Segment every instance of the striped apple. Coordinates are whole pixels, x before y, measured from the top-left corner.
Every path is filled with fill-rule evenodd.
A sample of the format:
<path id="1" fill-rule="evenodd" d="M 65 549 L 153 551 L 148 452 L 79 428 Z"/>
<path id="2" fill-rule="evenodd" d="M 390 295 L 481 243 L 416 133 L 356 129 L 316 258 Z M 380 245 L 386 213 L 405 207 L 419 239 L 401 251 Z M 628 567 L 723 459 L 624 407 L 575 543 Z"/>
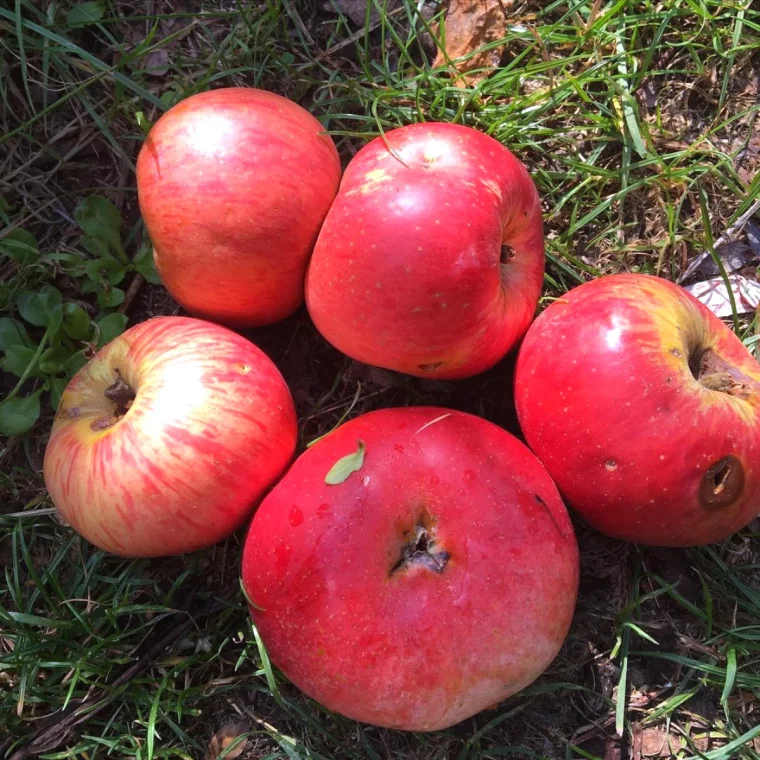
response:
<path id="1" fill-rule="evenodd" d="M 44 476 L 50 496 L 65 521 L 97 547 L 122 556 L 149 557 L 188 552 L 222 540 L 245 522 L 263 493 L 285 469 L 294 452 L 297 435 L 296 415 L 290 392 L 275 365 L 252 343 L 226 328 L 193 318 L 159 317 L 134 326 L 101 349 L 91 361 L 74 376 L 62 396 L 45 453 Z"/>
<path id="2" fill-rule="evenodd" d="M 308 309 L 319 331 L 333 345 L 356 360 L 422 377 L 454 379 L 478 374 L 499 361 L 525 332 L 534 314 L 542 284 L 544 264 L 544 241 L 539 197 L 526 167 L 505 147 L 491 137 L 461 125 L 430 123 L 398 128 L 364 146 L 347 167 L 340 190 L 320 232 L 307 275 L 306 296 Z"/>
<path id="3" fill-rule="evenodd" d="M 252 326 L 273 323 L 287 316 L 302 303 L 305 271 L 316 237 L 338 188 L 341 169 L 336 147 L 319 122 L 302 107 L 279 95 L 251 88 L 225 88 L 196 94 L 171 108 L 152 128 L 138 156 L 137 183 L 140 208 L 152 241 L 157 269 L 166 288 L 183 307 L 195 315 L 235 326 Z"/>

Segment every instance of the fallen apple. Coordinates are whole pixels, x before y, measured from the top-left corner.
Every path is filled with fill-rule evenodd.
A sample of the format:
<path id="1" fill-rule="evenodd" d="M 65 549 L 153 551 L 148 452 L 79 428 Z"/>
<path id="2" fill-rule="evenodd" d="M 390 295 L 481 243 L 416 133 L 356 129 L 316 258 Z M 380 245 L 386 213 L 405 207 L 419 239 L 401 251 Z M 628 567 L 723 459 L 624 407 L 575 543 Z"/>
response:
<path id="1" fill-rule="evenodd" d="M 294 452 L 297 435 L 296 417 L 290 392 L 274 364 L 252 343 L 223 327 L 192 318 L 160 317 L 136 325 L 105 346 L 74 376 L 62 396 L 44 458 L 44 478 L 52 500 L 66 522 L 97 547 L 122 556 L 147 557 L 188 552 L 223 539 L 244 523 L 267 487 L 283 472 Z"/>
<path id="2" fill-rule="evenodd" d="M 308 309 L 319 331 L 332 345 L 359 361 L 421 377 L 460 378 L 475 375 L 498 362 L 524 333 L 534 314 L 543 281 L 544 253 L 541 211 L 537 191 L 525 167 L 498 141 L 474 129 L 454 124 L 428 123 L 398 128 L 364 146 L 351 161 L 321 231 L 307 272 L 306 295 Z"/>
<path id="3" fill-rule="evenodd" d="M 531 683 L 548 666 L 561 647 L 572 619 L 578 584 L 578 550 L 572 526 L 556 488 L 540 463 L 521 442 L 494 424 L 464 413 L 436 407 L 387 409 L 365 414 L 338 428 L 305 452 L 259 506 L 245 541 L 242 574 L 254 621 L 274 663 L 302 690 L 328 708 L 354 719 L 391 728 L 426 731 L 447 727 L 497 703 Z"/>
<path id="4" fill-rule="evenodd" d="M 604 277 L 575 288 L 546 309 L 530 328 L 518 356 L 515 381 L 517 411 L 525 437 L 573 508 L 594 527 L 613 537 L 651 545 L 686 546 L 720 541 L 746 525 L 760 510 L 760 367 L 730 328 L 680 287 L 652 276 L 628 274 Z"/>
<path id="5" fill-rule="evenodd" d="M 302 303 L 306 265 L 321 225 L 338 188 L 341 166 L 334 144 L 315 118 L 294 102 L 273 93 L 251 88 L 226 88 L 196 94 L 174 106 L 152 127 L 137 160 L 137 184 L 140 208 L 154 247 L 154 258 L 162 281 L 173 297 L 190 313 L 239 327 L 273 323 L 289 315 Z"/>

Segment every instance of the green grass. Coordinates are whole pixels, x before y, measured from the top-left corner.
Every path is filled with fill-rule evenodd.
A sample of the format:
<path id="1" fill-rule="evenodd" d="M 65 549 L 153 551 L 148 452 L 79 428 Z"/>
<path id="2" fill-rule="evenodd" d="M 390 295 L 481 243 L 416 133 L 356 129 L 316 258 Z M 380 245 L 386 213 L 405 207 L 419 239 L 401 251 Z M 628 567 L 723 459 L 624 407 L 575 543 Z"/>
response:
<path id="1" fill-rule="evenodd" d="M 178 99 L 211 86 L 242 85 L 270 88 L 300 101 L 320 117 L 346 159 L 370 137 L 411 121 L 438 120 L 465 123 L 497 137 L 529 165 L 544 200 L 548 259 L 545 296 L 551 298 L 592 277 L 623 270 L 656 273 L 674 280 L 755 201 L 760 191 L 757 82 L 760 75 L 760 13 L 750 2 L 517 2 L 512 6 L 503 67 L 474 87 L 458 88 L 445 70 L 432 71 L 425 59 L 431 25 L 410 2 L 390 12 L 378 1 L 369 31 L 358 29 L 338 13 L 287 0 L 264 0 L 255 6 L 205 3 L 200 14 L 161 12 L 171 6 L 157 2 L 151 15 L 122 1 L 45 6 L 19 0 L 0 8 L 0 272 L 2 396 L 18 399 L 10 422 L 28 433 L 0 440 L 0 700 L 0 747 L 11 753 L 31 740 L 45 716 L 67 708 L 80 723 L 65 741 L 42 748 L 42 757 L 199 758 L 218 728 L 243 716 L 251 727 L 244 755 L 250 758 L 392 758 L 602 757 L 608 740 L 627 753 L 647 731 L 668 731 L 684 757 L 760 759 L 760 536 L 749 531 L 719 546 L 685 552 L 662 552 L 621 546 L 579 526 L 584 575 L 576 620 L 566 646 L 548 673 L 522 695 L 450 731 L 416 736 L 362 726 L 328 713 L 292 688 L 270 665 L 248 618 L 238 580 L 240 535 L 202 553 L 159 561 L 125 561 L 98 552 L 58 523 L 41 483 L 40 462 L 56 395 L 89 349 L 124 327 L 123 305 L 131 322 L 175 308 L 158 286 L 144 285 L 130 304 L 128 294 L 138 275 L 152 279 L 135 193 L 134 160 L 146 128 Z M 411 401 L 462 404 L 458 385 L 367 378 L 324 347 L 302 316 L 260 335 L 305 392 L 298 405 L 307 441 L 328 429 L 346 412 Z M 488 378 L 466 386 L 483 392 L 482 413 L 498 420 Z M 737 328 L 753 347 L 754 326 L 744 319 Z M 158 654 L 150 648 L 173 634 L 177 641 Z M 145 70 L 149 63 L 167 69 L 158 76 Z M 75 712 L 86 697 L 89 717 Z"/>

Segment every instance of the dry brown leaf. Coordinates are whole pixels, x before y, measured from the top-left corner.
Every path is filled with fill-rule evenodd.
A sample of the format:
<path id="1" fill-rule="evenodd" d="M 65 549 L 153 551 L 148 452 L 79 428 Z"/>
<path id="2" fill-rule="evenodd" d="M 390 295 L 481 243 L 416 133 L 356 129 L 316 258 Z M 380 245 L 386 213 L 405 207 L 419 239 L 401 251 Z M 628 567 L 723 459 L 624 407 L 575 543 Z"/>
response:
<path id="1" fill-rule="evenodd" d="M 437 29 L 437 37 L 443 40 L 445 51 L 440 49 L 433 63 L 434 68 L 447 65 L 447 60 L 454 61 L 477 50 L 479 51 L 466 60 L 455 63 L 456 67 L 463 77 L 457 77 L 457 82 L 463 86 L 468 83 L 475 83 L 487 76 L 489 72 L 467 73 L 477 69 L 497 67 L 504 51 L 504 44 L 485 50 L 478 50 L 484 46 L 503 39 L 506 33 L 506 17 L 504 0 L 449 0 L 444 18 L 444 30 Z"/>
<path id="2" fill-rule="evenodd" d="M 227 748 L 231 746 L 234 741 L 249 730 L 249 725 L 247 721 L 242 720 L 237 722 L 226 724 L 215 733 L 210 742 L 204 760 L 217 760 Z M 226 754 L 224 760 L 234 760 L 240 756 L 244 750 L 247 744 L 247 739 L 244 738 L 239 741 L 234 748 Z"/>

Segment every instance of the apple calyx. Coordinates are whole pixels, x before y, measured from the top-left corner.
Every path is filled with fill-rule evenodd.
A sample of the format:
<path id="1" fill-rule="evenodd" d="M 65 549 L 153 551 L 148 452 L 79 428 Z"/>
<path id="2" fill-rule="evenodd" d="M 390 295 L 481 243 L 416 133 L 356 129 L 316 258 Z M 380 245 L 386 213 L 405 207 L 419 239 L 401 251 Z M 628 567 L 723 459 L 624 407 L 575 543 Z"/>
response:
<path id="1" fill-rule="evenodd" d="M 401 558 L 390 568 L 390 575 L 419 566 L 438 574 L 442 573 L 450 557 L 449 553 L 440 547 L 436 539 L 433 521 L 425 511 L 412 532 L 405 532 L 404 537 L 409 537 L 403 548 Z"/>
<path id="2" fill-rule="evenodd" d="M 123 379 L 118 368 L 115 370 L 117 379 L 103 391 L 103 395 L 110 402 L 116 405 L 113 414 L 103 417 L 98 418 L 91 423 L 91 429 L 95 431 L 101 431 L 110 428 L 124 416 L 130 408 L 136 396 L 136 394 L 129 384 Z"/>

